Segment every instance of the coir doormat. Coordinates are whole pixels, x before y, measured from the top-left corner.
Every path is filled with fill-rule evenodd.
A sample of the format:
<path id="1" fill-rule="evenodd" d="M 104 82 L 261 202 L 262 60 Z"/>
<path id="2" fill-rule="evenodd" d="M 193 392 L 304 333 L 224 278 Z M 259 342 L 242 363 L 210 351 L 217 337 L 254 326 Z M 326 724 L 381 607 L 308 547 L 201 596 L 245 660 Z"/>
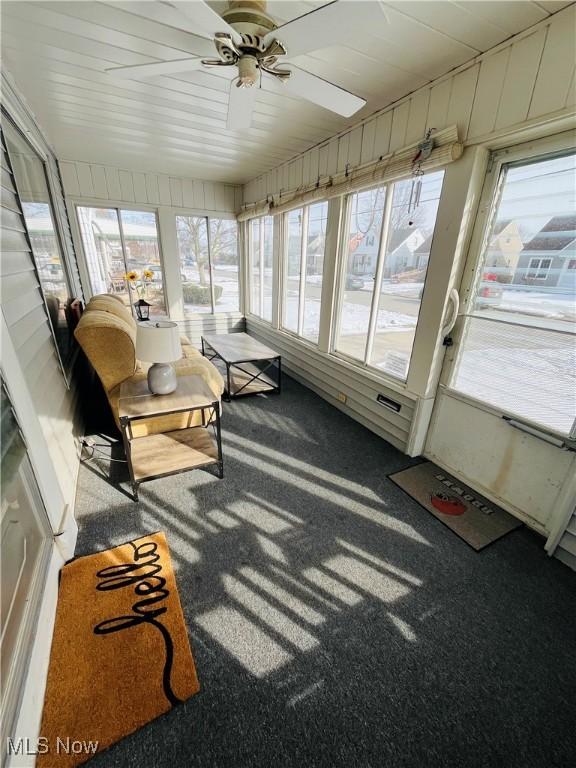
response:
<path id="1" fill-rule="evenodd" d="M 66 768 L 80 764 L 196 693 L 199 687 L 166 538 L 161 531 L 99 553 L 79 558 L 64 566 L 61 573 L 56 619 L 36 766 L 40 768 Z"/>
<path id="2" fill-rule="evenodd" d="M 425 462 L 388 476 L 390 479 L 473 548 L 478 551 L 515 529 L 523 524 L 508 513 L 430 462 Z"/>

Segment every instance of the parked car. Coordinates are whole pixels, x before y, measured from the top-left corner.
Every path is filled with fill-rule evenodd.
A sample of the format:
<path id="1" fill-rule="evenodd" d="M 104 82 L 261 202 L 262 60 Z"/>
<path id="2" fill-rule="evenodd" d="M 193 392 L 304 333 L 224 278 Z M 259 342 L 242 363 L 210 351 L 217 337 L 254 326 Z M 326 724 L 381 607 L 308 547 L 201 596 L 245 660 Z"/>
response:
<path id="1" fill-rule="evenodd" d="M 496 306 L 500 303 L 503 295 L 503 285 L 499 283 L 496 273 L 488 272 L 483 275 L 477 295 L 476 304 L 477 308 L 486 308 Z"/>
<path id="2" fill-rule="evenodd" d="M 348 290 L 362 290 L 364 287 L 364 278 L 357 275 L 351 274 L 346 274 L 345 288 Z"/>

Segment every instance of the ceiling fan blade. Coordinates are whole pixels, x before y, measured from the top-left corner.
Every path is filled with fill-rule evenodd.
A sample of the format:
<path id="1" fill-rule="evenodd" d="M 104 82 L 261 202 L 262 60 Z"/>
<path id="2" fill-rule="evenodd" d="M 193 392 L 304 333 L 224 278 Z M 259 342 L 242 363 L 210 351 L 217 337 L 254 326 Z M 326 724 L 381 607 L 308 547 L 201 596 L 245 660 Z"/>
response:
<path id="1" fill-rule="evenodd" d="M 225 32 L 229 34 L 237 45 L 242 41 L 241 35 L 202 0 L 177 0 L 167 3 L 182 12 L 185 16 L 193 22 L 194 28 L 194 33 L 201 36 L 207 36 L 212 39 L 217 32 Z"/>
<path id="2" fill-rule="evenodd" d="M 254 109 L 257 87 L 237 87 L 237 78 L 230 83 L 230 92 L 227 121 L 227 129 L 232 130 L 243 130 L 247 129 L 251 126 L 252 114 Z"/>
<path id="3" fill-rule="evenodd" d="M 267 45 L 276 39 L 283 43 L 290 58 L 323 48 L 341 44 L 371 30 L 380 21 L 388 21 L 381 3 L 351 0 L 335 0 L 329 3 L 282 25 L 265 35 L 263 44 Z"/>
<path id="4" fill-rule="evenodd" d="M 155 62 L 139 65 L 134 65 L 109 68 L 105 71 L 118 77 L 132 79 L 142 77 L 151 77 L 198 70 L 202 67 L 202 58 L 189 58 L 159 62 Z"/>
<path id="5" fill-rule="evenodd" d="M 349 117 L 359 110 L 366 104 L 366 100 L 351 93 L 339 87 L 288 62 L 284 67 L 291 71 L 291 76 L 282 83 L 285 88 L 295 95 L 312 102 L 322 107 L 345 117 Z"/>

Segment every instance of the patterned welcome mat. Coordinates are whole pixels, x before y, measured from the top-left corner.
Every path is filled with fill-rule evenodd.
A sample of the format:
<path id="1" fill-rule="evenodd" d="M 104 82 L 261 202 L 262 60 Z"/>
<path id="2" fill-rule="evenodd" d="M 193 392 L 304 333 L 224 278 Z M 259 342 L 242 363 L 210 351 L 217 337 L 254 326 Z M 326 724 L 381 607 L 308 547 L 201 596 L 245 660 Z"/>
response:
<path id="1" fill-rule="evenodd" d="M 62 569 L 41 731 L 37 764 L 41 768 L 66 768 L 80 764 L 196 693 L 199 687 L 165 534 L 158 532 L 99 553 L 75 559 Z"/>
<path id="2" fill-rule="evenodd" d="M 389 478 L 473 548 L 478 551 L 522 525 L 520 521 L 490 501 L 442 470 L 431 462 L 424 462 L 397 473 L 391 474 Z"/>

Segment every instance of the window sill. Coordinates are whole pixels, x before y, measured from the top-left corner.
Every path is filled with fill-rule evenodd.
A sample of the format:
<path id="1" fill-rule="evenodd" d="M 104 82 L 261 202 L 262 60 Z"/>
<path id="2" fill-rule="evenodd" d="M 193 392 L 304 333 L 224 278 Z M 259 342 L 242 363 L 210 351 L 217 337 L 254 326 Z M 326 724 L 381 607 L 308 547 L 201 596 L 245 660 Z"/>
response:
<path id="1" fill-rule="evenodd" d="M 280 335 L 290 342 L 300 345 L 310 352 L 325 360 L 342 366 L 348 373 L 359 374 L 377 386 L 381 386 L 406 398 L 411 402 L 415 402 L 420 398 L 408 390 L 406 384 L 375 372 L 362 364 L 356 364 L 335 351 L 327 352 L 320 350 L 318 346 L 292 333 L 280 328 L 273 328 L 271 324 L 254 315 L 247 315 L 247 321 L 259 325 Z"/>
<path id="2" fill-rule="evenodd" d="M 227 318 L 240 319 L 244 317 L 243 312 L 239 311 L 232 311 L 214 312 L 216 313 L 208 312 L 195 312 L 185 311 L 183 317 L 184 320 L 191 319 L 197 320 L 209 317 Z"/>

